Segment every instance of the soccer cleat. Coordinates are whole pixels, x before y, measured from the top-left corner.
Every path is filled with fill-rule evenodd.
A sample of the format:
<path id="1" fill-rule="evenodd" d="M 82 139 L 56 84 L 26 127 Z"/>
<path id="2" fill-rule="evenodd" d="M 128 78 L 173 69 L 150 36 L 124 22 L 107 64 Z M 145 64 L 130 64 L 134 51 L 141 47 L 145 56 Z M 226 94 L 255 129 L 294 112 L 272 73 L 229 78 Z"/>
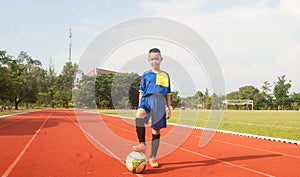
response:
<path id="1" fill-rule="evenodd" d="M 155 158 L 153 157 L 149 159 L 149 165 L 153 168 L 157 168 L 159 165 Z"/>
<path id="2" fill-rule="evenodd" d="M 132 147 L 134 151 L 141 152 L 145 154 L 146 154 L 146 145 L 143 143 L 141 143 L 137 145 Z"/>

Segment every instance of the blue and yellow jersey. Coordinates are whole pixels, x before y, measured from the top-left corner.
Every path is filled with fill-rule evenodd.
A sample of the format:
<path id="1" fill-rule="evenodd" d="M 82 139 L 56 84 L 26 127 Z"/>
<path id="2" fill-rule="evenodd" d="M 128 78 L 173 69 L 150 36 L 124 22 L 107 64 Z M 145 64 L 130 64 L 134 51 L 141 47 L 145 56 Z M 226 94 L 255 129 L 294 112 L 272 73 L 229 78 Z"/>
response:
<path id="1" fill-rule="evenodd" d="M 140 92 L 143 92 L 143 97 L 154 94 L 159 94 L 165 96 L 171 93 L 170 82 L 169 74 L 163 71 L 156 73 L 155 72 L 151 70 L 144 73 L 143 74 L 141 79 L 140 88 Z"/>

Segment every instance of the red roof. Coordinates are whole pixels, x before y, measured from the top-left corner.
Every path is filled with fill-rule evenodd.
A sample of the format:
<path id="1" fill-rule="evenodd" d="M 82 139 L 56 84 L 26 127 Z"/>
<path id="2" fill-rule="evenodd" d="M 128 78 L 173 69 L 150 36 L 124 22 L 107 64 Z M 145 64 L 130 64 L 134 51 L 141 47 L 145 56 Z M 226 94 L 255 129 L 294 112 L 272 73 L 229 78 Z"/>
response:
<path id="1" fill-rule="evenodd" d="M 85 75 L 90 76 L 92 76 L 106 74 L 118 74 L 118 72 L 109 70 L 102 69 L 96 68 L 90 71 Z"/>

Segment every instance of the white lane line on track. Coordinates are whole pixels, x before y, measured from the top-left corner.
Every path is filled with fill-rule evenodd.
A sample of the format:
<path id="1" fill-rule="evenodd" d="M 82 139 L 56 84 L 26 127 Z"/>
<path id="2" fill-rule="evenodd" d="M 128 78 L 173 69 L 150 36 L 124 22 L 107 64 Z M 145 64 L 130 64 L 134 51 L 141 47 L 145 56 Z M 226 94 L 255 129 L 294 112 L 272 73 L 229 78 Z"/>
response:
<path id="1" fill-rule="evenodd" d="M 235 143 L 228 142 L 216 139 L 216 138 L 212 139 L 211 141 L 219 142 L 220 143 L 227 144 L 240 147 L 254 150 L 265 152 L 276 154 L 284 156 L 286 156 L 294 158 L 300 159 L 300 156 L 284 153 L 276 151 L 269 150 L 260 148 L 253 147 L 239 144 Z M 190 135 L 196 138 L 200 138 L 202 136 L 198 135 Z M 174 133 L 183 134 L 182 132 L 174 131 L 173 131 Z M 245 138 L 247 138 L 246 136 Z"/>
<path id="2" fill-rule="evenodd" d="M 300 156 L 284 153 L 279 152 L 265 149 L 260 148 L 250 147 L 234 143 L 231 143 L 219 140 L 213 139 L 211 140 L 227 144 L 231 144 L 232 145 L 241 147 L 251 149 L 253 149 L 265 152 L 273 153 L 282 155 L 294 158 L 300 159 Z M 194 127 L 190 126 L 181 125 L 170 123 L 167 124 L 170 125 L 177 126 L 181 127 L 190 128 L 190 129 L 206 131 L 205 129 L 202 129 L 198 127 Z M 240 134 L 241 133 L 234 132 L 228 133 L 224 133 L 221 131 L 217 131 L 215 132 L 225 134 L 239 136 Z M 103 115 L 120 118 L 128 119 L 132 119 L 133 118 L 122 116 L 116 116 L 107 114 L 103 114 Z M 291 143 L 286 143 L 285 141 L 281 142 L 282 141 L 276 141 L 279 142 L 289 144 L 293 144 Z M 183 134 L 182 132 L 178 132 L 172 131 L 175 133 Z M 248 138 L 252 138 L 254 137 L 245 136 L 242 137 Z M 190 136 L 192 136 L 200 138 L 200 136 L 192 135 Z M 300 144 L 299 140 L 298 142 L 297 140 L 298 145 Z M 257 135 L 252 135 L 255 137 Z M 264 140 L 263 138 L 262 140 Z M 286 141 L 288 141 L 287 139 Z"/>
<path id="3" fill-rule="evenodd" d="M 300 156 L 284 153 L 276 151 L 269 150 L 260 148 L 253 147 L 239 144 L 235 143 L 228 142 L 216 139 L 216 138 L 212 139 L 211 141 L 219 142 L 220 143 L 227 144 L 240 147 L 254 150 L 265 152 L 276 154 L 284 156 L 286 156 L 294 158 L 300 159 Z M 196 138 L 200 138 L 202 136 L 198 135 L 190 135 Z M 173 131 L 174 133 L 183 134 L 182 132 L 174 131 Z M 247 138 L 246 136 L 245 138 Z"/>
<path id="4" fill-rule="evenodd" d="M 228 134 L 233 135 L 246 137 L 250 138 L 254 138 L 259 139 L 271 141 L 280 142 L 288 144 L 300 145 L 300 141 L 287 139 L 271 137 L 258 135 L 252 134 L 243 133 L 228 131 L 224 130 L 212 129 L 200 127 L 185 125 L 173 123 L 168 123 L 168 125 L 172 125 L 182 127 L 199 130 L 212 131 L 218 133 Z M 99 115 L 103 115 L 120 118 L 129 119 L 134 119 L 134 118 L 123 116 L 114 115 L 106 114 L 97 114 Z M 98 113 L 88 112 L 92 114 L 96 114 Z"/>
<path id="5" fill-rule="evenodd" d="M 265 176 L 272 177 L 274 176 L 260 171 L 259 171 L 245 167 L 245 165 L 238 165 L 228 162 L 222 160 L 209 156 L 199 153 L 193 151 L 185 148 L 175 146 L 171 144 L 161 141 L 161 143 L 163 143 L 169 146 L 174 147 L 183 151 L 197 155 L 208 159 L 217 161 L 221 163 L 223 163 L 227 165 L 242 169 L 248 171 L 259 174 Z M 126 129 L 121 128 L 113 125 L 111 124 L 109 125 L 112 127 L 117 128 L 124 131 L 129 132 L 133 134 L 135 134 L 135 132 L 129 131 Z"/>
<path id="6" fill-rule="evenodd" d="M 279 152 L 265 149 L 252 147 L 238 144 L 234 143 L 226 142 L 221 140 L 213 139 L 211 140 L 214 141 L 222 143 L 227 144 L 228 144 L 236 146 L 245 148 L 250 149 L 266 152 L 271 153 L 282 155 L 294 158 L 300 159 L 300 156 L 284 153 Z M 188 128 L 192 128 L 188 126 L 183 126 L 175 124 L 172 124 L 170 125 L 183 127 Z M 182 132 L 174 131 L 173 131 L 174 133 L 183 134 Z M 116 117 L 119 118 L 131 119 L 132 118 L 122 117 Z M 200 138 L 200 136 L 194 135 L 190 135 L 198 138 Z M 115 117 L 116 116 L 108 115 L 107 116 Z M 201 130 L 199 129 L 193 129 L 196 130 Z M 250 137 L 246 137 L 244 138 L 248 138 Z M 204 131 L 203 129 L 202 131 Z M 129 132 L 128 130 L 127 132 Z"/>
<path id="7" fill-rule="evenodd" d="M 275 176 L 259 171 L 255 170 L 245 167 L 245 165 L 238 165 L 228 162 L 212 157 L 199 153 L 189 150 L 185 148 L 179 147 L 177 147 L 179 149 L 202 157 L 207 158 L 211 160 L 218 161 L 218 162 L 226 164 L 230 166 L 242 169 L 248 171 L 259 174 L 264 176 L 273 177 Z M 177 146 L 174 146 L 168 143 L 162 142 L 163 143 L 173 147 L 175 147 Z"/>
<path id="8" fill-rule="evenodd" d="M 112 157 L 116 159 L 122 164 L 125 166 L 126 164 L 115 154 L 106 147 L 93 136 L 87 131 L 83 129 L 79 126 L 77 122 L 76 122 L 69 116 L 65 114 L 65 116 L 69 119 L 82 131 L 90 138 L 96 143 L 99 145 L 109 153 Z M 133 174 L 135 175 L 139 177 L 143 177 L 143 175 L 139 174 Z M 126 174 L 128 173 L 124 172 L 121 174 L 126 173 Z M 131 174 L 132 176 L 132 173 L 130 173 Z"/>
<path id="9" fill-rule="evenodd" d="M 43 127 L 51 115 L 51 112 L 47 117 L 47 118 L 42 124 L 36 132 L 32 137 L 30 140 L 19 154 L 15 160 L 13 162 L 8 168 L 2 176 L 2 177 L 6 177 L 9 176 L 9 175 L 18 163 L 25 153 L 29 147 L 30 146 L 37 135 Z"/>
<path id="10" fill-rule="evenodd" d="M 222 143 L 231 145 L 240 147 L 249 149 L 261 151 L 270 153 L 277 154 L 289 157 L 300 159 L 300 156 L 293 155 L 279 152 L 270 150 L 268 150 L 260 148 L 252 147 L 244 145 L 233 143 L 227 142 L 220 140 L 215 139 L 211 140 L 214 141 Z M 195 137 L 199 137 L 201 136 L 191 135 Z"/>

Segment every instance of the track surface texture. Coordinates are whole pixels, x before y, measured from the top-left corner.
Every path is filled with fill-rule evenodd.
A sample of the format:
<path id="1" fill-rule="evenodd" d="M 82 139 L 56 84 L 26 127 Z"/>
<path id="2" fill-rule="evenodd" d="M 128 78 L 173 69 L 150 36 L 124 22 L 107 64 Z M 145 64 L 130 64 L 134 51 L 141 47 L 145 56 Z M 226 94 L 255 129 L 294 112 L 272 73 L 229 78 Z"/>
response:
<path id="1" fill-rule="evenodd" d="M 213 177 L 282 176 L 297 177 L 300 173 L 300 146 L 296 145 L 225 134 L 217 133 L 205 147 L 199 148 L 199 140 L 202 134 L 202 130 L 195 130 L 187 128 L 180 128 L 170 125 L 161 132 L 161 141 L 158 160 L 160 164 L 159 168 L 152 169 L 149 165 L 142 174 L 131 174 L 125 166 L 125 159 L 131 147 L 137 140 L 133 120 L 104 115 L 89 114 L 72 110 L 42 110 L 34 112 L 0 118 L 0 174 L 4 177 L 66 177 L 133 176 L 168 176 L 177 177 L 186 176 Z M 151 142 L 151 129 L 147 125 L 147 156 L 150 156 Z M 178 139 L 182 138 L 182 144 L 173 144 L 172 138 Z M 78 120 L 76 116 L 80 115 Z M 166 153 L 169 147 L 170 151 Z"/>

